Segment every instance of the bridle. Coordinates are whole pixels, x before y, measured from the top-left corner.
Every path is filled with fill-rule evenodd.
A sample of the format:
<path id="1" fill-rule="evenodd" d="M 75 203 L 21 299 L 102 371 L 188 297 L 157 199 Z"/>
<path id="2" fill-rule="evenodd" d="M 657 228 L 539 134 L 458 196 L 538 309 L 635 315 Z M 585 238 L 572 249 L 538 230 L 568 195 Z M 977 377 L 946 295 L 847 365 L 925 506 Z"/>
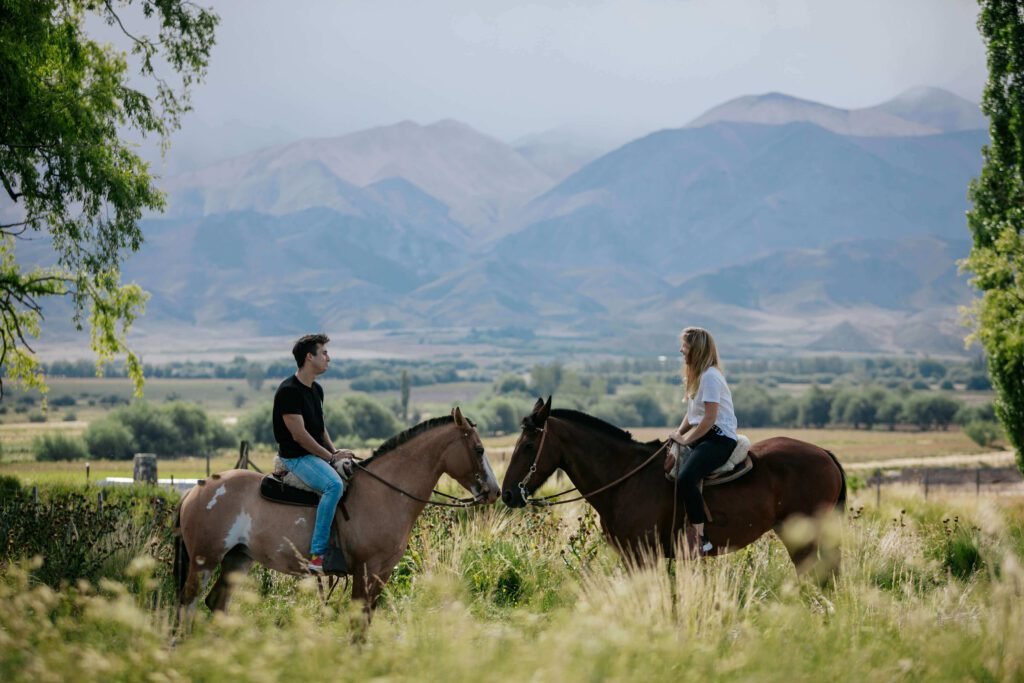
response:
<path id="1" fill-rule="evenodd" d="M 533 462 L 523 479 L 518 484 L 518 489 L 525 504 L 540 506 L 550 506 L 570 503 L 585 499 L 605 491 L 623 482 L 643 469 L 665 450 L 671 441 L 667 441 L 649 457 L 636 467 L 617 479 L 594 490 L 570 499 L 560 500 L 552 500 L 579 490 L 576 486 L 555 494 L 538 498 L 530 498 L 526 488 L 527 483 L 536 471 L 547 434 L 548 417 L 543 427 L 538 427 L 532 424 L 525 425 L 525 427 L 541 433 L 541 439 Z"/>
<path id="2" fill-rule="evenodd" d="M 388 481 L 371 471 L 360 462 L 353 462 L 354 467 L 398 493 L 411 499 L 428 505 L 458 508 L 465 508 L 482 504 L 486 494 L 482 492 L 469 497 L 459 498 L 434 489 L 431 492 L 455 502 L 447 502 L 421 498 Z M 479 457 L 482 463 L 485 455 L 472 446 L 471 442 L 472 430 L 475 426 L 474 422 L 465 419 L 471 430 L 464 431 L 459 428 L 466 445 L 466 451 L 471 464 L 475 464 L 475 458 Z M 474 476 L 478 483 L 483 484 L 486 478 L 483 472 L 479 472 Z"/>

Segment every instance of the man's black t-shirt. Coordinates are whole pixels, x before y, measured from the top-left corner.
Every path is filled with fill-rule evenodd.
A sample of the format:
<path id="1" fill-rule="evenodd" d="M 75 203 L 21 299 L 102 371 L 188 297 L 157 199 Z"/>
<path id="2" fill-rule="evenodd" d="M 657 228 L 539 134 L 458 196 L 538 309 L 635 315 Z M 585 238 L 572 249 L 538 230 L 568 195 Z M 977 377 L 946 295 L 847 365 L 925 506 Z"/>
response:
<path id="1" fill-rule="evenodd" d="M 284 458 L 293 458 L 307 455 L 309 451 L 297 443 L 284 423 L 283 414 L 300 414 L 303 419 L 306 431 L 321 445 L 327 448 L 323 438 L 324 428 L 323 406 L 324 394 L 322 387 L 314 381 L 312 387 L 306 386 L 293 374 L 281 383 L 275 393 L 273 408 L 273 427 L 275 438 L 279 445 L 279 455 Z"/>

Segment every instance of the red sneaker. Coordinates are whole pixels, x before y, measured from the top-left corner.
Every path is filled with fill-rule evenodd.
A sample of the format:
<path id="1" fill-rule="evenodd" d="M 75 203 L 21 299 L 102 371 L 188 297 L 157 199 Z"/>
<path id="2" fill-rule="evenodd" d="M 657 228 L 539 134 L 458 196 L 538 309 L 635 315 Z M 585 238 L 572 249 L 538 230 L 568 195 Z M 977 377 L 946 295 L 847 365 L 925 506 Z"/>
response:
<path id="1" fill-rule="evenodd" d="M 319 554 L 313 554 L 307 565 L 307 570 L 311 573 L 320 575 L 324 574 L 323 556 Z"/>

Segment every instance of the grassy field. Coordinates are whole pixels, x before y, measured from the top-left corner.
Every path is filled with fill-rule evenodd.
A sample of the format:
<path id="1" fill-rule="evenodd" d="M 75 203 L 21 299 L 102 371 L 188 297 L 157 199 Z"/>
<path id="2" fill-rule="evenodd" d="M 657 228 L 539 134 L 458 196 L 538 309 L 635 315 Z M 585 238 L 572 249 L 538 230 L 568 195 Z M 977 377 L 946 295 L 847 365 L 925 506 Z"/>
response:
<path id="1" fill-rule="evenodd" d="M 1024 500 L 942 496 L 925 501 L 912 490 L 888 496 L 880 509 L 854 496 L 853 505 L 866 505 L 864 512 L 829 527 L 828 537 L 843 551 L 844 563 L 836 585 L 824 588 L 797 578 L 780 542 L 769 536 L 748 548 L 716 560 L 653 564 L 645 569 L 627 568 L 600 538 L 593 519 L 581 505 L 537 511 L 510 511 L 498 505 L 472 514 L 432 511 L 423 517 L 413 533 L 410 550 L 386 589 L 372 625 L 363 632 L 346 594 L 322 606 L 313 581 L 256 571 L 241 580 L 229 614 L 212 617 L 202 607 L 190 636 L 173 636 L 172 607 L 165 591 L 166 567 L 145 556 L 127 565 L 122 580 L 55 589 L 27 580 L 28 565 L 8 565 L 0 576 L 0 679 L 7 681 L 214 680 L 319 680 L 325 678 L 391 681 L 707 681 L 1020 681 L 1024 676 Z"/>
<path id="2" fill-rule="evenodd" d="M 843 430 L 759 429 L 745 432 L 754 442 L 774 436 L 788 436 L 817 444 L 834 452 L 845 465 L 852 465 L 861 462 L 971 454 L 998 454 L 1003 450 L 979 447 L 958 430 L 931 432 Z M 68 483 L 84 483 L 86 476 L 84 461 L 40 463 L 24 457 L 0 462 L 0 475 L 13 475 L 27 483 L 61 482 Z M 7 454 L 8 443 L 30 444 L 33 436 L 48 429 L 57 429 L 76 434 L 85 428 L 83 422 L 69 423 L 19 423 L 0 425 L 0 434 Z M 194 478 L 206 476 L 206 460 L 202 458 L 161 459 L 158 473 L 162 477 Z M 499 475 L 504 471 L 517 434 L 484 439 L 489 457 Z M 132 461 L 89 461 L 91 480 L 95 482 L 104 477 L 132 477 Z M 238 456 L 237 449 L 226 449 L 211 457 L 211 471 L 216 472 L 234 467 Z M 273 453 L 268 447 L 258 447 L 249 456 L 264 471 L 272 465 Z M 644 440 L 664 437 L 669 429 L 632 429 L 635 438 Z M 356 451 L 363 456 L 370 454 L 367 448 Z"/>

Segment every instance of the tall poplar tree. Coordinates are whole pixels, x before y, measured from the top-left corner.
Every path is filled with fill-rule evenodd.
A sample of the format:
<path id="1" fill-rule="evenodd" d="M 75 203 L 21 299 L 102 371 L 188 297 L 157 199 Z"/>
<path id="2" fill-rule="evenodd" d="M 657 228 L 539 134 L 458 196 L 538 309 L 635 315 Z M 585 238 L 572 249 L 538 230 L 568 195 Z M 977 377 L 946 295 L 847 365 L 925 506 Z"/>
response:
<path id="1" fill-rule="evenodd" d="M 980 177 L 971 182 L 969 193 L 973 206 L 968 215 L 968 224 L 973 237 L 973 248 L 961 265 L 974 275 L 972 282 L 982 294 L 970 310 L 970 319 L 974 330 L 969 340 L 978 339 L 986 351 L 990 375 L 998 396 L 995 405 L 996 412 L 1016 453 L 1018 467 L 1024 472 L 1024 239 L 1021 234 L 1024 227 L 1024 4 L 1019 0 L 979 0 L 980 9 L 978 27 L 987 49 L 988 80 L 980 107 L 990 121 L 990 143 L 983 148 L 984 163 Z"/>

